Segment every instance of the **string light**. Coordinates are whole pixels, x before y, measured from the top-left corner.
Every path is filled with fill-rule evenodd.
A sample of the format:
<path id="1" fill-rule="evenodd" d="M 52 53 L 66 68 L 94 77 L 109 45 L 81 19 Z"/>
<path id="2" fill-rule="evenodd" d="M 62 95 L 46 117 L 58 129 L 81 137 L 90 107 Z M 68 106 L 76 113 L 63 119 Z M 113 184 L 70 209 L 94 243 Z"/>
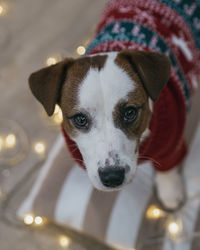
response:
<path id="1" fill-rule="evenodd" d="M 7 12 L 9 7 L 7 3 L 4 2 L 0 4 L 0 16 L 5 16 Z"/>
<path id="2" fill-rule="evenodd" d="M 62 235 L 60 237 L 59 235 L 58 242 L 59 240 L 59 245 L 62 247 L 68 247 L 70 245 L 71 241 L 69 237 Z"/>
<path id="3" fill-rule="evenodd" d="M 77 54 L 80 55 L 84 55 L 86 51 L 85 47 L 83 46 L 78 46 L 76 52 L 77 50 Z"/>
<path id="4" fill-rule="evenodd" d="M 55 64 L 59 61 L 56 60 L 58 59 L 54 57 L 49 57 L 48 59 L 47 57 L 46 64 L 48 66 L 50 66 Z"/>
<path id="5" fill-rule="evenodd" d="M 35 152 L 41 155 L 44 154 L 45 150 L 46 150 L 45 145 L 43 142 L 37 142 L 36 144 L 35 142 L 34 148 Z"/>
<path id="6" fill-rule="evenodd" d="M 53 121 L 57 124 L 61 124 L 63 120 L 62 110 L 60 108 L 56 103 L 55 110 L 53 116 Z"/>
<path id="7" fill-rule="evenodd" d="M 0 15 L 3 15 L 5 11 L 5 9 L 1 4 L 0 6 Z"/>
<path id="8" fill-rule="evenodd" d="M 38 216 L 36 216 L 34 220 L 35 224 L 38 225 L 43 225 L 44 222 L 42 217 Z"/>
<path id="9" fill-rule="evenodd" d="M 16 144 L 16 136 L 13 134 L 9 134 L 5 139 L 5 146 L 8 148 L 13 148 Z"/>
<path id="10" fill-rule="evenodd" d="M 181 220 L 173 220 L 175 221 L 171 220 L 173 221 L 168 222 L 167 227 L 168 232 L 171 238 L 174 239 L 181 233 L 182 229 L 182 224 Z"/>
<path id="11" fill-rule="evenodd" d="M 59 104 L 58 106 L 56 103 L 55 107 L 54 114 L 57 114 L 60 110 Z"/>
<path id="12" fill-rule="evenodd" d="M 29 225 L 33 224 L 34 220 L 34 219 L 33 215 L 29 214 L 28 214 L 24 216 L 24 224 Z"/>
<path id="13" fill-rule="evenodd" d="M 158 219 L 164 215 L 164 212 L 159 208 L 155 205 L 151 205 L 148 209 L 146 213 L 146 217 L 149 219 Z"/>

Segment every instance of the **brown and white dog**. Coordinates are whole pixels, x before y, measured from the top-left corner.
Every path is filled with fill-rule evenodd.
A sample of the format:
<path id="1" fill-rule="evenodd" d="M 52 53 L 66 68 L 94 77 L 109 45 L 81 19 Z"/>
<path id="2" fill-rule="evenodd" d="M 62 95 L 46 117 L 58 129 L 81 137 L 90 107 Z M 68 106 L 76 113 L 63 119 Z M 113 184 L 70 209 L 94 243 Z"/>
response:
<path id="1" fill-rule="evenodd" d="M 73 142 L 75 142 L 82 155 L 87 172 L 92 183 L 97 189 L 105 191 L 111 191 L 121 189 L 133 180 L 137 169 L 139 153 L 139 149 L 145 138 L 149 136 L 149 128 L 155 106 L 153 102 L 163 98 L 161 94 L 167 85 L 169 79 L 173 74 L 173 68 L 170 77 L 170 70 L 171 64 L 169 58 L 165 55 L 170 53 L 164 53 L 156 52 L 156 49 L 137 48 L 134 44 L 126 45 L 127 39 L 123 44 L 125 49 L 120 48 L 118 43 L 113 50 L 112 41 L 105 40 L 103 48 L 89 53 L 85 56 L 77 59 L 67 58 L 55 65 L 44 68 L 32 74 L 29 79 L 30 87 L 34 95 L 43 105 L 48 115 L 52 116 L 56 104 L 60 105 L 63 113 L 63 127 L 65 132 Z M 165 207 L 169 209 L 175 209 L 180 205 L 184 198 L 184 194 L 183 181 L 177 167 L 173 167 L 164 171 L 156 171 L 155 181 L 156 183 L 158 196 Z M 130 12 L 140 8 L 139 3 L 133 0 L 125 1 L 118 1 L 114 0 L 107 9 L 102 20 L 106 20 L 114 8 L 125 15 Z M 156 19 L 155 14 L 156 8 L 145 12 Z M 119 32 L 126 32 L 118 27 Z M 164 147 L 166 142 L 162 141 Z M 122 13 L 122 5 L 124 8 Z M 126 13 L 125 8 L 128 8 Z"/>

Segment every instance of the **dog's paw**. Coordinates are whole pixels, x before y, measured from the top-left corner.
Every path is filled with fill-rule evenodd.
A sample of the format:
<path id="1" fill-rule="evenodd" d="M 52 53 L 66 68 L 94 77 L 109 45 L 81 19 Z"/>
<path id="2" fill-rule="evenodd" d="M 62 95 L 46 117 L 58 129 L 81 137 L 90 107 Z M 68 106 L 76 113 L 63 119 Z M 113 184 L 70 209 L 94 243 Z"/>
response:
<path id="1" fill-rule="evenodd" d="M 164 207 L 165 208 L 169 210 L 175 210 L 179 208 L 184 202 L 186 197 L 185 194 L 185 189 L 182 175 L 179 173 L 177 168 L 172 170 L 171 170 L 164 173 L 159 172 L 159 174 L 157 171 L 155 178 L 157 194 L 158 198 Z"/>

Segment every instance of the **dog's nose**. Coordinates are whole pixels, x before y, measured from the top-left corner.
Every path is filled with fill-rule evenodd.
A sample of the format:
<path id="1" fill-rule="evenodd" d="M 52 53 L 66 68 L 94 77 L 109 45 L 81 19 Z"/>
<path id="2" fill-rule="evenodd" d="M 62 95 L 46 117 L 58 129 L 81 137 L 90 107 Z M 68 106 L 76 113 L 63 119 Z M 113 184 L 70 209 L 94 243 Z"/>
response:
<path id="1" fill-rule="evenodd" d="M 99 175 L 102 183 L 103 183 L 104 186 L 109 187 L 116 187 L 122 184 L 124 180 L 125 174 L 125 168 L 121 167 L 107 167 L 103 168 L 101 166 L 98 170 Z"/>

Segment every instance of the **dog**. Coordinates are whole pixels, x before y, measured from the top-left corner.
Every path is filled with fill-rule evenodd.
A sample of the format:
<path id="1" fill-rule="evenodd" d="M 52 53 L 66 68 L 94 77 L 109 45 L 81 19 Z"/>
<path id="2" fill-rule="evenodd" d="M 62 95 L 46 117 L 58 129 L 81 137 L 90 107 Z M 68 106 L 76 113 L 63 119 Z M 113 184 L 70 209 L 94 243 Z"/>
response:
<path id="1" fill-rule="evenodd" d="M 98 26 L 95 39 L 90 44 L 85 55 L 79 59 L 67 58 L 54 65 L 42 69 L 31 74 L 29 81 L 30 88 L 33 94 L 44 107 L 48 115 L 52 116 L 56 103 L 61 107 L 63 114 L 63 121 L 62 128 L 68 147 L 76 161 L 85 168 L 92 183 L 97 189 L 105 191 L 113 191 L 121 189 L 134 180 L 139 163 L 146 160 L 150 161 L 155 169 L 155 182 L 158 197 L 164 207 L 171 210 L 176 209 L 183 203 L 185 196 L 183 180 L 179 170 L 180 165 L 187 153 L 187 146 L 184 139 L 185 125 L 192 95 L 197 84 L 197 79 L 200 72 L 200 20 L 199 16 L 200 8 L 198 1 L 189 4 L 184 0 L 112 0 L 107 5 Z"/>

